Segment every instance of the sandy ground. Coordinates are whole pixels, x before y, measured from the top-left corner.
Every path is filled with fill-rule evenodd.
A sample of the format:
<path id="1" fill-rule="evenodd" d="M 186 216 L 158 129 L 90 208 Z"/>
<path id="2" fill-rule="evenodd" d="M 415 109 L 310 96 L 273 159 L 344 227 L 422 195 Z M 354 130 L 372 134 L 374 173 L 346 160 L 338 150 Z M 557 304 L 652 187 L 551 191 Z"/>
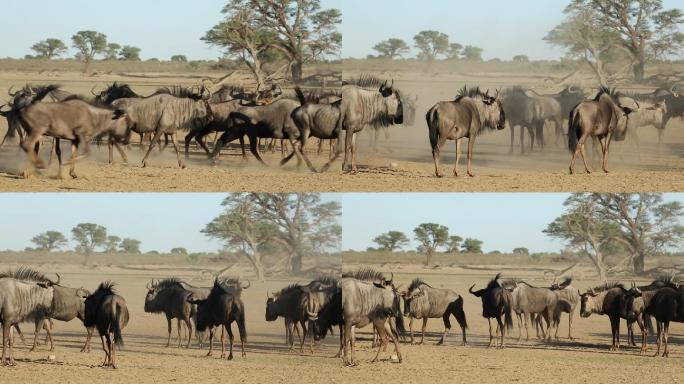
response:
<path id="1" fill-rule="evenodd" d="M 100 280 L 110 279 L 119 283 L 119 291 L 127 300 L 132 319 L 123 333 L 127 349 L 119 354 L 119 369 L 115 371 L 98 367 L 103 357 L 102 352 L 95 343 L 90 354 L 78 353 L 84 339 L 84 330 L 78 321 L 56 324 L 56 362 L 48 362 L 45 345 L 37 352 L 29 353 L 26 347 L 17 348 L 18 366 L 11 368 L 0 368 L 0 382 L 42 382 L 46 381 L 99 383 L 116 381 L 141 383 L 193 381 L 202 382 L 224 381 L 252 383 L 330 382 L 334 383 L 369 382 L 381 377 L 388 382 L 419 380 L 426 382 L 483 382 L 522 381 L 534 383 L 563 382 L 680 382 L 684 376 L 682 361 L 684 354 L 683 326 L 679 323 L 671 326 L 671 357 L 667 359 L 640 356 L 636 348 L 626 348 L 618 352 L 609 352 L 610 336 L 608 318 L 598 316 L 582 319 L 576 314 L 573 330 L 576 341 L 567 341 L 567 316 L 561 321 L 561 341 L 546 344 L 533 339 L 519 343 L 513 338 L 507 338 L 507 349 L 487 349 L 487 323 L 480 315 L 480 301 L 467 294 L 467 287 L 474 282 L 480 287 L 491 277 L 489 272 L 456 269 L 425 270 L 420 267 L 394 268 L 396 281 L 406 286 L 413 277 L 420 276 L 436 287 L 448 287 L 464 294 L 468 325 L 468 347 L 460 346 L 460 328 L 455 324 L 445 346 L 434 346 L 443 327 L 440 319 L 429 320 L 425 345 L 400 344 L 404 360 L 401 365 L 390 361 L 390 353 L 381 354 L 382 362 L 370 363 L 374 353 L 370 346 L 369 327 L 358 333 L 357 353 L 360 363 L 358 367 L 346 368 L 335 357 L 337 336 L 325 340 L 313 355 L 287 352 L 285 345 L 282 322 L 267 323 L 263 316 L 266 290 L 274 290 L 286 285 L 288 281 L 255 282 L 244 294 L 249 335 L 246 360 L 239 357 L 232 361 L 220 360 L 218 356 L 208 357 L 194 345 L 189 349 L 165 348 L 166 336 L 165 322 L 161 315 L 143 313 L 145 285 L 149 278 L 172 274 L 191 280 L 194 285 L 209 284 L 202 277 L 186 268 L 179 267 L 160 273 L 151 268 L 147 271 L 105 267 L 89 271 L 76 266 L 42 266 L 61 273 L 64 284 L 94 288 Z M 510 273 L 541 283 L 533 273 L 522 270 Z M 578 288 L 583 289 L 595 282 L 577 281 Z M 24 324 L 24 332 L 30 332 L 30 324 Z M 517 337 L 517 327 L 512 334 Z"/>
<path id="2" fill-rule="evenodd" d="M 106 147 L 94 148 L 91 157 L 77 164 L 78 179 L 60 180 L 56 164 L 26 180 L 20 176 L 29 166 L 25 155 L 12 143 L 0 149 L 0 191 L 315 191 L 320 192 L 359 191 L 522 191 L 543 192 L 566 191 L 676 191 L 684 189 L 684 122 L 672 121 L 666 129 L 663 143 L 658 146 L 656 131 L 650 127 L 641 128 L 639 148 L 634 142 L 615 143 L 610 157 L 610 175 L 603 174 L 595 162 L 591 167 L 598 172 L 585 175 L 580 163 L 577 169 L 579 174 L 572 176 L 567 172 L 570 156 L 565 149 L 554 145 L 551 129 L 547 133 L 548 144 L 545 150 L 521 155 L 517 143 L 513 153 L 509 153 L 510 129 L 489 133 L 477 139 L 473 164 L 474 178 L 465 177 L 465 157 L 461 158 L 460 177 L 453 177 L 454 146 L 452 141 L 442 151 L 442 168 L 447 177 L 436 179 L 424 118 L 425 111 L 437 101 L 451 99 L 464 82 L 494 88 L 519 84 L 534 86 L 539 80 L 533 76 L 464 76 L 424 77 L 409 73 L 392 75 L 397 77 L 396 85 L 406 92 L 420 97 L 415 125 L 411 127 L 400 126 L 391 128 L 389 142 L 382 138 L 377 152 L 369 148 L 370 133 L 361 133 L 359 140 L 359 174 L 351 175 L 341 173 L 341 161 L 336 162 L 326 173 L 311 174 L 304 166 L 299 170 L 293 162 L 283 168 L 279 167 L 280 153 L 266 153 L 264 157 L 269 166 L 263 168 L 250 154 L 248 160 L 242 159 L 237 148 L 227 149 L 218 166 L 212 166 L 194 146 L 187 169 L 178 169 L 173 149 L 169 147 L 162 153 L 155 152 L 147 168 L 140 168 L 141 150 L 135 146 L 129 150 L 130 165 L 122 165 L 119 156 L 115 155 L 117 165 L 107 166 Z M 63 84 L 66 90 L 87 94 L 93 85 L 101 86 L 115 80 L 130 81 L 137 91 L 146 93 L 163 84 L 185 82 L 189 79 L 126 79 L 110 75 L 95 79 L 66 74 L 48 78 L 36 75 L 1 72 L 0 77 L 0 96 L 11 85 L 18 86 L 27 82 L 40 83 L 53 82 Z M 315 139 L 311 144 L 309 155 L 318 168 L 327 161 L 327 154 L 317 155 L 313 150 Z M 50 146 L 48 142 L 41 154 L 47 158 Z M 5 124 L 4 119 L 0 123 L 0 132 L 4 132 Z M 65 144 L 63 153 L 70 152 Z M 550 93 L 556 90 L 541 90 Z"/>

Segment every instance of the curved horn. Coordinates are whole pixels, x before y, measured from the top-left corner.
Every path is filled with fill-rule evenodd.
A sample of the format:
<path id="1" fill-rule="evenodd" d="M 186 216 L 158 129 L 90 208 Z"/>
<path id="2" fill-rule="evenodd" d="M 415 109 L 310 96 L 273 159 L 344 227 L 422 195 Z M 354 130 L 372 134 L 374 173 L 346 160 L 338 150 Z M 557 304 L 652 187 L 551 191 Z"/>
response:
<path id="1" fill-rule="evenodd" d="M 241 284 L 241 288 L 244 289 L 246 289 L 250 287 L 251 285 L 251 281 L 250 283 L 249 279 L 246 279 L 248 284 L 245 286 Z"/>
<path id="2" fill-rule="evenodd" d="M 392 78 L 391 83 L 389 88 L 393 88 L 394 82 L 394 78 L 393 80 Z"/>
<path id="3" fill-rule="evenodd" d="M 579 89 L 576 88 L 574 84 L 572 85 L 570 85 L 567 89 L 568 92 L 573 93 L 578 93 Z"/>
<path id="4" fill-rule="evenodd" d="M 306 311 L 309 318 L 309 320 L 317 320 L 318 316 L 318 313 L 314 312 L 311 312 L 307 309 Z"/>
<path id="5" fill-rule="evenodd" d="M 55 275 L 57 276 L 57 281 L 52 283 L 54 284 L 52 285 L 59 285 L 59 284 L 61 280 L 61 276 L 57 273 L 55 271 Z"/>
<path id="6" fill-rule="evenodd" d="M 96 85 L 92 87 L 90 91 L 93 96 L 98 96 L 94 91 L 94 90 L 96 87 Z"/>
<path id="7" fill-rule="evenodd" d="M 469 289 L 469 293 L 474 294 L 475 292 L 474 293 L 473 289 L 475 286 L 475 284 L 473 284 Z"/>
<path id="8" fill-rule="evenodd" d="M 148 282 L 146 285 L 147 290 L 151 290 L 152 289 L 151 286 L 151 282 Z"/>
<path id="9" fill-rule="evenodd" d="M 8 94 L 10 97 L 14 97 L 18 92 L 19 94 L 19 91 L 13 93 L 11 92 L 13 88 L 13 84 L 8 90 Z"/>

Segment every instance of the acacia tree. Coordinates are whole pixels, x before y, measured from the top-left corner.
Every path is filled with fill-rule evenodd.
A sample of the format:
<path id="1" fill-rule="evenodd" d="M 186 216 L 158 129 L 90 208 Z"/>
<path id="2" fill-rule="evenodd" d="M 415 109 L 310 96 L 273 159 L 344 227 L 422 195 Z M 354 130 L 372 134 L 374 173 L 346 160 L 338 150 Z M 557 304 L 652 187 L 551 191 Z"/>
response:
<path id="1" fill-rule="evenodd" d="M 484 243 L 480 240 L 472 238 L 466 238 L 461 245 L 462 251 L 464 253 L 474 253 L 479 254 L 483 253 L 482 248 L 482 244 Z"/>
<path id="2" fill-rule="evenodd" d="M 426 266 L 432 265 L 432 257 L 437 248 L 446 245 L 449 238 L 448 227 L 434 223 L 423 223 L 414 229 L 415 238 L 420 244 L 420 249 L 426 253 Z"/>
<path id="3" fill-rule="evenodd" d="M 67 48 L 65 44 L 59 39 L 53 38 L 49 38 L 33 45 L 31 49 L 37 53 L 37 58 L 44 58 L 49 60 L 53 58 L 57 57 L 67 52 Z"/>
<path id="4" fill-rule="evenodd" d="M 456 43 L 453 43 L 449 44 L 449 47 L 447 55 L 449 59 L 456 59 L 460 58 L 463 48 L 462 44 Z"/>
<path id="5" fill-rule="evenodd" d="M 86 30 L 78 32 L 72 36 L 73 47 L 78 50 L 77 58 L 84 61 L 84 66 L 83 73 L 88 73 L 89 67 L 95 55 L 104 53 L 107 47 L 107 37 L 103 34 L 95 31 Z"/>
<path id="6" fill-rule="evenodd" d="M 433 61 L 437 58 L 437 56 L 446 54 L 449 49 L 449 37 L 445 34 L 437 31 L 429 30 L 419 32 L 416 36 L 414 36 L 415 47 L 419 49 L 420 53 L 419 57 L 422 59 L 427 60 L 429 67 Z"/>
<path id="7" fill-rule="evenodd" d="M 513 254 L 525 255 L 529 255 L 529 249 L 525 247 L 517 247 L 516 249 L 515 247 L 512 251 Z"/>
<path id="8" fill-rule="evenodd" d="M 379 249 L 388 251 L 393 252 L 402 248 L 409 244 L 409 239 L 403 232 L 399 231 L 392 230 L 385 233 L 378 235 L 372 241 L 379 245 Z"/>
<path id="9" fill-rule="evenodd" d="M 108 253 L 112 253 L 116 252 L 121 242 L 121 238 L 117 236 L 113 235 L 109 235 L 111 236 L 107 236 L 106 243 L 104 246 L 105 248 L 105 252 Z"/>
<path id="10" fill-rule="evenodd" d="M 408 53 L 409 51 L 409 47 L 407 43 L 403 40 L 398 38 L 391 38 L 380 42 L 373 47 L 374 50 L 378 52 L 380 57 L 394 59 Z"/>
<path id="11" fill-rule="evenodd" d="M 462 56 L 464 60 L 471 61 L 482 61 L 482 55 L 483 49 L 479 47 L 470 45 L 468 45 L 463 48 L 462 52 Z"/>
<path id="12" fill-rule="evenodd" d="M 121 60 L 132 61 L 140 61 L 140 55 L 141 49 L 137 47 L 126 45 L 127 46 L 123 46 L 119 52 L 119 57 Z"/>
<path id="13" fill-rule="evenodd" d="M 188 60 L 186 56 L 184 55 L 172 55 L 170 59 L 171 62 L 176 62 L 187 63 Z"/>
<path id="14" fill-rule="evenodd" d="M 116 60 L 120 51 L 122 47 L 119 44 L 115 43 L 109 43 L 106 48 L 104 52 L 104 53 L 105 60 Z"/>
<path id="15" fill-rule="evenodd" d="M 67 245 L 67 240 L 64 235 L 60 232 L 56 231 L 47 231 L 37 235 L 31 239 L 31 242 L 35 244 L 39 250 L 44 250 L 50 252 L 60 248 Z"/>
<path id="16" fill-rule="evenodd" d="M 122 239 L 119 245 L 119 250 L 120 248 L 121 252 L 127 253 L 140 254 L 141 252 L 139 246 L 140 248 L 141 241 L 140 241 L 136 239 L 129 238 L 125 238 L 123 239 Z"/>
<path id="17" fill-rule="evenodd" d="M 447 248 L 447 252 L 450 253 L 458 253 L 462 242 L 463 238 L 457 235 L 450 235 L 448 241 Z"/>
<path id="18" fill-rule="evenodd" d="M 77 250 L 83 252 L 85 256 L 84 259 L 84 265 L 88 265 L 90 262 L 90 258 L 96 247 L 104 246 L 107 239 L 107 229 L 103 226 L 92 223 L 81 223 L 71 229 L 73 240 L 77 242 L 78 244 Z"/>

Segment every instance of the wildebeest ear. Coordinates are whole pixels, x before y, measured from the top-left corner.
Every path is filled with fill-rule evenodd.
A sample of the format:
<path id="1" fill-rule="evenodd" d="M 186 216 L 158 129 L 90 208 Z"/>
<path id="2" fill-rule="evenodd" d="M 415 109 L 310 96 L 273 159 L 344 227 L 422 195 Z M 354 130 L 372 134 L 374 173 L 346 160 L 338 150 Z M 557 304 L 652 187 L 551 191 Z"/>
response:
<path id="1" fill-rule="evenodd" d="M 382 289 L 386 288 L 381 284 L 376 282 L 373 282 L 373 285 L 378 288 L 384 288 Z"/>
<path id="2" fill-rule="evenodd" d="M 625 116 L 627 116 L 633 112 L 635 112 L 630 108 L 626 107 L 622 107 L 622 110 Z"/>
<path id="3" fill-rule="evenodd" d="M 39 282 L 38 281 L 37 285 L 43 288 L 47 288 L 51 285 L 49 283 Z"/>

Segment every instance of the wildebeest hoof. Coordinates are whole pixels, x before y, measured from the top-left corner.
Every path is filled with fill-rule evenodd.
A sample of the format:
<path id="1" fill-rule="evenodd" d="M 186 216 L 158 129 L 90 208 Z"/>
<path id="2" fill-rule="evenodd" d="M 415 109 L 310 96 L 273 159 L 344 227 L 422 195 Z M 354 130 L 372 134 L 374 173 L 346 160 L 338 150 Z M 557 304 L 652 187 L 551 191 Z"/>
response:
<path id="1" fill-rule="evenodd" d="M 445 177 L 444 176 L 444 175 L 440 173 L 436 173 L 436 177 L 439 178 Z"/>
<path id="2" fill-rule="evenodd" d="M 180 169 L 186 169 L 186 165 L 184 164 L 183 163 L 180 167 Z"/>
<path id="3" fill-rule="evenodd" d="M 233 360 L 233 354 L 230 354 L 227 358 L 227 360 Z"/>
<path id="4" fill-rule="evenodd" d="M 472 172 L 467 172 L 467 175 L 470 177 L 474 177 L 474 174 L 470 173 Z"/>
<path id="5" fill-rule="evenodd" d="M 206 354 L 206 357 L 208 357 L 212 356 L 212 353 L 210 352 Z"/>

